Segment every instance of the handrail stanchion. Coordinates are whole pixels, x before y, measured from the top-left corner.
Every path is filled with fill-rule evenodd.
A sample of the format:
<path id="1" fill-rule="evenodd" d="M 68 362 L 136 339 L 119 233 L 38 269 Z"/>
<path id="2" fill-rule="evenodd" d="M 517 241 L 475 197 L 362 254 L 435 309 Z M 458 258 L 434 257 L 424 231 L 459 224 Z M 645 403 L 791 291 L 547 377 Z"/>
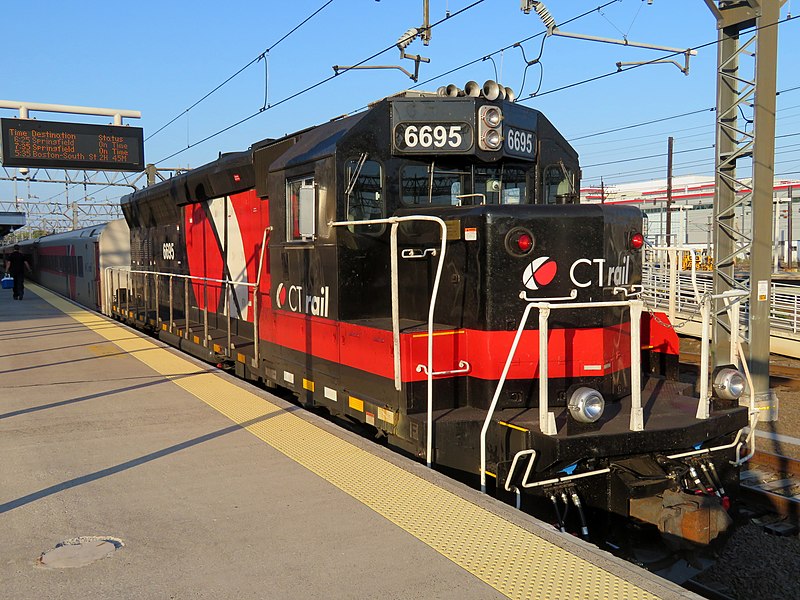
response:
<path id="1" fill-rule="evenodd" d="M 258 286 L 253 288 L 253 345 L 254 343 L 253 351 L 254 353 L 252 366 L 258 369 L 260 364 L 259 349 L 259 326 L 258 322 L 259 314 L 258 291 Z"/>
<path id="2" fill-rule="evenodd" d="M 272 230 L 271 226 L 264 229 L 261 246 L 256 280 L 253 292 L 253 312 L 254 334 L 254 367 L 260 370 L 260 355 L 259 351 L 260 343 L 259 322 L 260 316 L 259 309 L 258 296 L 260 289 L 265 250 L 266 252 L 267 237 Z"/>
<path id="3" fill-rule="evenodd" d="M 185 330 L 185 338 L 188 340 L 190 336 L 190 332 L 189 331 L 190 327 L 189 325 L 190 321 L 189 316 L 189 278 L 184 278 L 184 316 L 185 324 L 184 328 Z"/>
<path id="4" fill-rule="evenodd" d="M 143 323 L 147 324 L 149 315 L 149 299 L 150 295 L 149 290 L 150 286 L 149 284 L 150 280 L 146 274 L 142 275 L 143 291 L 143 301 L 144 305 L 143 308 Z M 138 310 L 137 313 L 138 316 Z"/>
<path id="5" fill-rule="evenodd" d="M 541 432 L 546 435 L 555 435 L 557 432 L 554 413 L 549 411 L 548 398 L 549 366 L 549 356 L 548 347 L 550 306 L 546 303 L 536 304 L 539 311 L 539 360 L 538 364 L 539 370 L 539 419 Z"/>
<path id="6" fill-rule="evenodd" d="M 673 247 L 667 251 L 668 256 L 669 294 L 668 298 L 669 302 L 668 314 L 671 323 L 676 323 L 676 308 L 678 259 L 677 252 Z"/>
<path id="7" fill-rule="evenodd" d="M 481 440 L 480 457 L 481 462 L 480 467 L 480 474 L 481 492 L 486 493 L 486 440 L 488 429 L 510 368 L 514 356 L 530 312 L 536 305 L 532 303 L 528 303 L 524 311 L 510 350 L 505 363 L 502 373 L 486 415 L 480 436 Z"/>
<path id="8" fill-rule="evenodd" d="M 730 364 L 733 364 L 737 368 L 739 368 L 739 362 L 738 349 L 740 334 L 739 328 L 740 306 L 737 298 L 731 302 L 726 298 L 725 302 L 727 306 L 731 329 L 730 336 Z"/>
<path id="9" fill-rule="evenodd" d="M 203 346 L 207 348 L 208 346 L 208 300 L 207 285 L 207 281 L 205 278 L 203 282 L 204 290 L 204 297 L 203 320 Z"/>
<path id="10" fill-rule="evenodd" d="M 174 299 L 173 292 L 173 276 L 171 273 L 169 276 L 169 332 L 172 333 L 174 326 L 174 320 L 173 303 Z"/>
<path id="11" fill-rule="evenodd" d="M 154 284 L 155 288 L 154 293 L 155 323 L 155 329 L 158 330 L 160 329 L 160 317 L 159 294 L 159 274 L 155 272 L 154 279 L 155 279 Z"/>
<path id="12" fill-rule="evenodd" d="M 233 290 L 232 283 L 229 281 L 225 283 L 226 302 L 225 300 L 226 309 L 227 331 L 227 344 L 225 356 L 231 357 L 231 301 L 230 301 Z"/>
<path id="13" fill-rule="evenodd" d="M 710 321 L 711 305 L 709 296 L 705 296 L 700 300 L 701 322 L 701 357 L 700 380 L 700 396 L 696 416 L 697 419 L 708 419 L 710 415 L 709 383 L 708 379 L 709 371 L 710 345 Z"/>
<path id="14" fill-rule="evenodd" d="M 399 227 L 399 223 L 392 223 L 390 231 L 390 265 L 391 301 L 393 340 L 394 383 L 396 391 L 401 391 L 402 387 L 399 322 L 399 280 L 398 247 L 397 233 Z"/>
<path id="15" fill-rule="evenodd" d="M 630 300 L 630 316 L 631 324 L 630 341 L 631 363 L 631 406 L 630 427 L 631 431 L 643 431 L 644 427 L 644 422 L 641 392 L 641 318 L 643 310 L 643 302 L 640 300 Z"/>
<path id="16" fill-rule="evenodd" d="M 394 225 L 407 221 L 425 221 L 437 223 L 441 231 L 439 257 L 431 295 L 428 315 L 427 374 L 428 400 L 427 413 L 426 442 L 426 460 L 428 467 L 432 466 L 433 420 L 432 416 L 433 408 L 433 393 L 432 389 L 433 377 L 433 322 L 436 303 L 443 267 L 447 241 L 447 227 L 444 221 L 439 217 L 418 215 L 369 220 L 329 222 L 329 227 L 386 224 Z M 401 376 L 399 330 L 399 308 L 397 312 L 393 310 L 393 346 L 395 353 L 394 367 L 396 380 Z M 397 304 L 397 298 L 392 297 L 393 304 Z"/>

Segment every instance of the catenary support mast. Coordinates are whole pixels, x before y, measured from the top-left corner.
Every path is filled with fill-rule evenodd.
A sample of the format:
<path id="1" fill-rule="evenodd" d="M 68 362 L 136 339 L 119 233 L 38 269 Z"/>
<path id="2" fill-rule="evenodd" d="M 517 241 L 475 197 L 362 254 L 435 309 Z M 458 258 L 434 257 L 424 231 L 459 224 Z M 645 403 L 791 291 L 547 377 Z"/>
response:
<path id="1" fill-rule="evenodd" d="M 717 20 L 719 34 L 717 88 L 716 167 L 716 188 L 714 206 L 714 290 L 717 295 L 734 288 L 749 291 L 749 318 L 746 335 L 749 345 L 749 362 L 757 401 L 769 400 L 769 352 L 770 326 L 769 322 L 772 233 L 772 197 L 774 173 L 775 110 L 776 104 L 777 25 L 781 6 L 786 0 L 742 0 L 737 2 L 704 0 Z M 715 366 L 728 361 L 731 326 L 721 300 L 717 300 L 714 308 L 713 343 Z M 749 278 L 739 282 L 734 271 L 737 260 L 743 259 L 749 253 Z M 740 60 L 749 53 L 756 56 L 751 79 L 740 73 Z M 736 207 L 750 207 L 752 214 L 752 231 L 744 230 L 744 219 L 736 220 Z M 747 159 L 752 160 L 752 179 L 748 182 L 737 175 L 737 168 Z M 753 126 L 749 131 L 739 112 L 752 115 Z"/>

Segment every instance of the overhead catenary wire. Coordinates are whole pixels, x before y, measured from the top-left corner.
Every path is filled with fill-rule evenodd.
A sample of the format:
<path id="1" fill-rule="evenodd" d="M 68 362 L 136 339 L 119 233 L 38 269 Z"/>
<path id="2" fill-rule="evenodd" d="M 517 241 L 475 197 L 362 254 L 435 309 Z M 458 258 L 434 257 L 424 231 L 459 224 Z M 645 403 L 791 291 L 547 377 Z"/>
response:
<path id="1" fill-rule="evenodd" d="M 570 138 L 574 141 L 580 140 L 628 129 L 639 127 L 654 123 L 667 121 L 682 117 L 709 111 L 714 111 L 714 108 L 706 108 L 658 119 L 612 129 L 582 136 L 575 138 Z M 160 159 L 157 163 L 161 163 L 189 149 L 207 141 L 223 133 L 232 129 L 261 114 L 265 109 L 263 106 L 262 109 L 230 125 L 194 143 L 187 143 L 187 147 L 180 150 L 164 158 Z M 289 101 L 327 82 L 336 77 L 336 74 L 287 97 L 268 108 L 270 108 Z M 487 58 L 484 56 L 457 67 L 437 76 L 419 83 L 416 87 L 420 86 L 445 76 L 472 64 L 483 61 Z M 431 27 L 435 26 L 450 18 L 466 11 L 483 2 L 483 0 L 479 0 L 456 12 L 433 24 Z M 613 0 L 604 4 L 599 7 L 586 12 L 573 18 L 563 22 L 562 25 L 566 24 L 594 12 L 599 8 L 607 6 L 621 0 Z M 545 32 L 541 32 L 531 36 L 495 52 L 496 53 L 506 49 L 512 48 L 517 43 L 521 43 L 532 39 L 539 36 L 544 35 Z M 585 83 L 590 80 L 585 80 L 580 82 L 576 82 L 567 86 L 550 90 L 544 93 L 551 93 L 579 85 Z M 389 50 L 396 46 L 392 45 L 364 60 L 358 63 L 360 65 Z M 799 90 L 800 86 L 796 86 L 778 92 L 778 94 Z M 271 48 L 287 38 L 291 33 L 297 29 L 297 27 L 279 40 Z M 717 40 L 697 47 L 702 48 L 716 44 Z M 615 71 L 600 77 L 608 76 L 612 74 L 617 74 L 621 71 Z M 333 1 L 331 0 L 317 10 L 321 10 Z M 775 24 L 778 25 L 786 22 L 788 18 Z M 261 54 L 248 64 L 258 60 Z M 53 197 L 54 198 L 64 193 L 62 192 Z M 219 88 L 219 87 L 209 93 L 209 95 Z M 175 118 L 180 118 L 184 113 Z M 595 80 L 598 78 L 592 78 L 591 80 Z M 635 65 L 639 67 L 644 65 Z M 623 69 L 626 71 L 631 69 Z M 531 99 L 527 97 L 525 100 Z"/>
<path id="2" fill-rule="evenodd" d="M 275 108 L 327 83 L 356 67 L 360 66 L 397 47 L 396 43 L 395 43 L 365 58 L 346 69 L 342 69 L 323 79 L 268 106 L 263 106 L 257 111 L 185 147 L 153 163 L 158 164 L 174 157 L 223 133 L 235 128 L 269 110 Z M 487 0 L 476 0 L 463 8 L 429 25 L 431 29 L 481 4 Z"/>
<path id="3" fill-rule="evenodd" d="M 263 106 L 257 111 L 193 143 L 187 142 L 187 146 L 154 162 L 155 165 L 162 163 L 186 151 L 237 127 L 267 111 L 277 107 L 321 86 L 348 71 L 342 70 L 280 100 L 267 106 Z M 245 69 L 259 60 L 259 55 L 217 87 L 173 119 L 163 127 L 147 138 L 148 139 L 185 114 L 189 110 L 201 102 Z M 448 14 L 440 20 L 429 25 L 431 29 L 485 2 L 487 0 L 477 0 L 459 10 Z M 397 47 L 395 42 L 393 44 L 379 51 L 360 61 L 352 66 L 359 66 Z M 266 53 L 300 27 L 298 26 L 265 51 Z M 311 18 L 334 0 L 330 0 L 308 18 Z M 50 201 L 65 193 L 66 190 L 51 197 Z M 98 193 L 109 187 L 97 189 Z"/>
<path id="4" fill-rule="evenodd" d="M 417 83 L 408 89 L 418 89 L 428 84 L 441 79 L 456 72 L 473 65 L 487 61 L 493 56 L 523 44 L 538 37 L 546 37 L 546 32 L 543 31 L 524 38 L 494 51 L 490 53 L 474 59 L 424 80 Z M 561 26 L 568 24 L 592 14 L 599 10 L 612 4 L 621 2 L 623 0 L 611 0 L 601 5 L 569 19 L 559 24 Z M 366 109 L 368 105 L 365 105 L 350 111 L 345 115 L 353 115 Z"/>
<path id="5" fill-rule="evenodd" d="M 323 10 L 335 0 L 328 0 L 274 43 L 235 72 L 218 85 L 204 95 L 198 100 L 184 110 L 154 132 L 146 137 L 145 141 L 150 139 L 168 127 L 212 95 L 254 64 L 265 58 L 267 54 Z"/>
<path id="6" fill-rule="evenodd" d="M 651 60 L 638 63 L 625 67 L 618 67 L 616 70 L 592 77 L 576 82 L 558 87 L 536 94 L 537 98 L 583 85 L 633 70 L 634 69 L 658 63 L 684 54 L 684 52 L 679 51 L 672 52 Z M 792 20 L 791 16 L 769 24 L 754 27 L 747 30 L 742 34 L 756 31 L 765 28 L 777 27 Z M 720 40 L 715 40 L 686 50 L 696 50 L 718 45 Z M 532 94 L 527 97 L 522 99 L 518 99 L 517 102 L 524 102 L 532 99 L 535 96 Z"/>

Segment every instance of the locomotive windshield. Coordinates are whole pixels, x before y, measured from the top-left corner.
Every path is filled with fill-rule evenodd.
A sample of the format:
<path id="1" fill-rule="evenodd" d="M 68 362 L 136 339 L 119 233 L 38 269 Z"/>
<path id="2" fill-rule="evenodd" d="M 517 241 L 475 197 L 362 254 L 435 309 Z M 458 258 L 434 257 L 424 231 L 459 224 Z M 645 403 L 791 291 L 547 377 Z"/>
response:
<path id="1" fill-rule="evenodd" d="M 402 204 L 409 206 L 430 204 L 455 206 L 477 204 L 518 204 L 530 202 L 527 191 L 526 175 L 527 171 L 521 167 L 505 165 L 493 166 L 466 165 L 432 161 L 428 163 L 407 162 L 401 169 Z"/>

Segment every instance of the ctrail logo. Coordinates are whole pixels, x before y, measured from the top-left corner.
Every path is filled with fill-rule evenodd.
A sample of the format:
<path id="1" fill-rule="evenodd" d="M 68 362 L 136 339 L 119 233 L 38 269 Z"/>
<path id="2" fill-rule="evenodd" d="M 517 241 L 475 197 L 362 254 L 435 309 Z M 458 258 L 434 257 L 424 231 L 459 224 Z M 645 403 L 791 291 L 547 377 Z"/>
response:
<path id="1" fill-rule="evenodd" d="M 593 285 L 604 286 L 614 286 L 626 285 L 630 282 L 631 274 L 630 256 L 622 256 L 619 266 L 606 266 L 606 259 L 597 259 L 580 258 L 575 260 L 569 267 L 569 278 L 573 285 L 579 288 L 585 288 Z M 530 290 L 536 290 L 550 284 L 556 276 L 558 269 L 558 264 L 547 255 L 533 260 L 525 269 L 522 276 L 523 285 Z"/>
<path id="2" fill-rule="evenodd" d="M 523 283 L 525 287 L 531 290 L 537 290 L 541 286 L 545 286 L 551 283 L 555 276 L 558 268 L 556 262 L 546 256 L 535 259 L 527 266 L 523 273 Z"/>
<path id="3" fill-rule="evenodd" d="M 325 286 L 321 288 L 319 295 L 304 294 L 303 287 L 295 285 L 285 286 L 283 282 L 277 286 L 275 297 L 278 310 L 285 308 L 293 312 L 308 314 L 315 316 L 328 317 L 329 311 L 329 287 Z"/>

